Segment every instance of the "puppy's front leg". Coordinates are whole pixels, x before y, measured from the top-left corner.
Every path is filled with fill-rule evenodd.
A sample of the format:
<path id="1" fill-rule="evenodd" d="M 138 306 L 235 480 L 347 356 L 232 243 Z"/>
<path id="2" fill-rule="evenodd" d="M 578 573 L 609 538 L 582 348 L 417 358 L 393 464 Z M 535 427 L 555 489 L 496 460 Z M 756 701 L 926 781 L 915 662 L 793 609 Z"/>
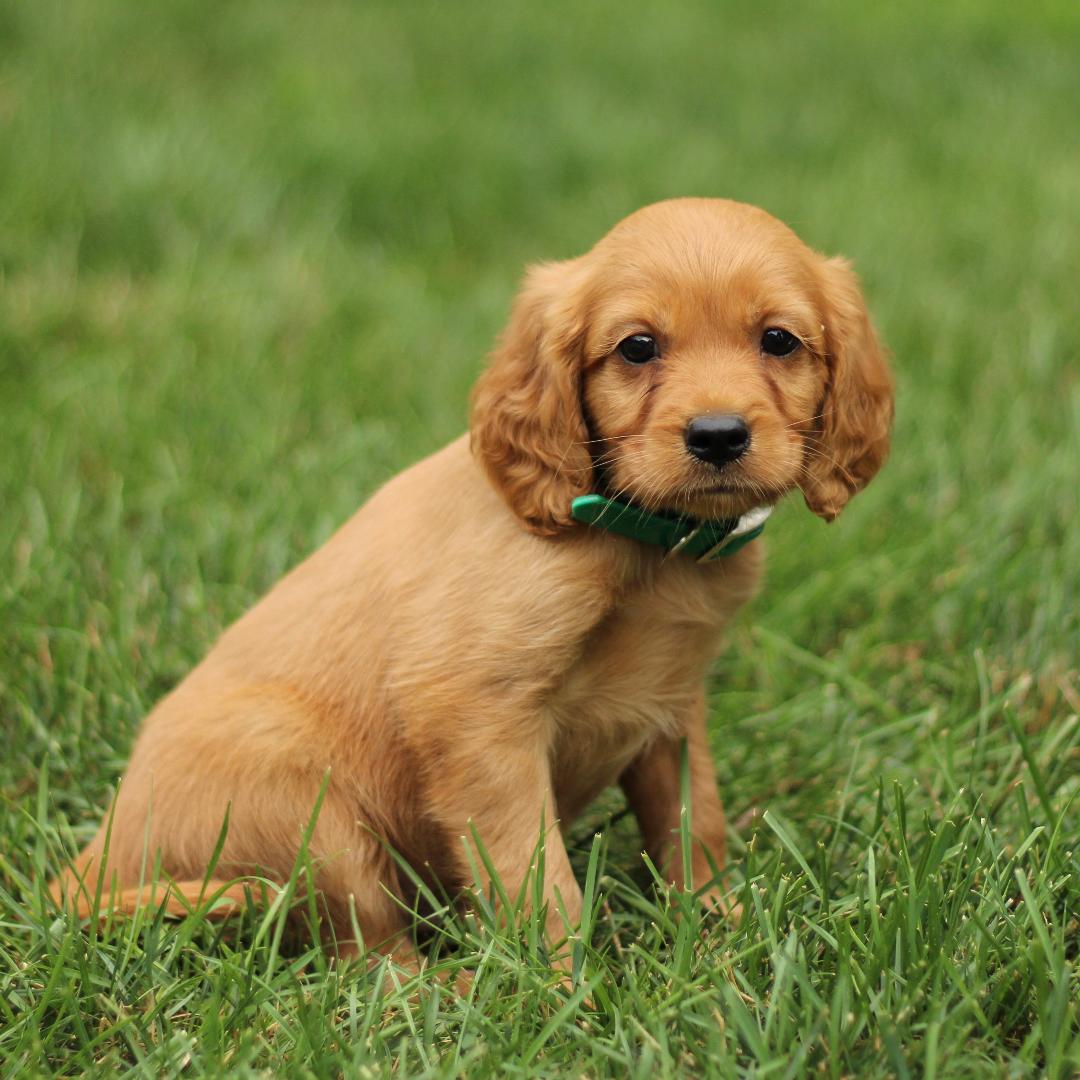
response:
<path id="1" fill-rule="evenodd" d="M 453 844 L 472 845 L 477 836 L 503 889 L 512 902 L 517 899 L 534 865 L 541 820 L 545 831 L 543 897 L 547 904 L 546 928 L 551 944 L 556 950 L 581 919 L 582 893 L 573 874 L 558 825 L 546 752 L 541 746 L 529 747 L 491 746 L 476 747 L 475 757 L 455 753 L 442 767 L 443 782 L 435 798 L 435 812 Z M 478 884 L 486 890 L 491 883 L 483 858 L 474 859 L 482 878 Z M 458 861 L 466 879 L 472 873 L 463 850 Z M 560 966 L 565 966 L 565 957 L 560 957 Z"/>
<path id="2" fill-rule="evenodd" d="M 680 779 L 681 738 L 661 737 L 647 747 L 620 776 L 620 783 L 638 820 L 649 856 L 671 884 L 699 888 L 713 877 L 713 866 L 722 870 L 726 860 L 726 822 L 719 794 L 705 726 L 704 692 L 697 696 L 684 732 L 688 743 L 692 850 L 691 855 L 692 882 L 683 882 L 683 856 L 680 825 L 682 802 Z M 735 911 L 720 887 L 712 886 L 701 897 L 706 905 L 729 915 Z"/>

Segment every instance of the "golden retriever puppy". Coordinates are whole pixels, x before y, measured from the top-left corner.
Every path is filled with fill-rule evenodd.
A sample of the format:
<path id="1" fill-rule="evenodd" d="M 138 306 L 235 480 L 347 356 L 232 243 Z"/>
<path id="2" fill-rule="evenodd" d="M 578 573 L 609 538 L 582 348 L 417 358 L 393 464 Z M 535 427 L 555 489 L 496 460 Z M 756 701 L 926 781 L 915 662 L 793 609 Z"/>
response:
<path id="1" fill-rule="evenodd" d="M 226 900 L 242 899 L 241 875 L 288 878 L 325 777 L 325 797 L 308 845 L 319 892 L 338 944 L 356 950 L 353 915 L 365 948 L 393 949 L 396 960 L 415 963 L 406 919 L 394 897 L 405 889 L 388 845 L 452 892 L 470 883 L 464 840 L 475 830 L 511 896 L 527 878 L 542 820 L 547 825 L 544 894 L 553 940 L 580 914 L 581 897 L 560 834 L 601 790 L 617 783 L 624 789 L 653 860 L 677 878 L 681 740 L 687 740 L 691 783 L 694 882 L 705 885 L 725 860 L 725 824 L 706 735 L 704 684 L 726 623 L 755 592 L 762 566 L 761 520 L 776 500 L 799 488 L 812 511 L 830 521 L 875 474 L 886 456 L 892 413 L 892 383 L 855 277 L 844 261 L 822 257 L 761 209 L 725 200 L 679 199 L 647 207 L 625 219 L 581 258 L 531 268 L 473 399 L 470 432 L 386 484 L 325 546 L 292 571 L 219 639 L 208 655 L 145 719 L 107 822 L 52 890 L 86 915 L 98 890 L 114 910 L 164 900 L 172 910 L 223 887 Z M 170 884 L 152 895 L 145 882 L 156 859 Z M 228 832 L 211 883 L 204 883 L 228 811 Z"/>

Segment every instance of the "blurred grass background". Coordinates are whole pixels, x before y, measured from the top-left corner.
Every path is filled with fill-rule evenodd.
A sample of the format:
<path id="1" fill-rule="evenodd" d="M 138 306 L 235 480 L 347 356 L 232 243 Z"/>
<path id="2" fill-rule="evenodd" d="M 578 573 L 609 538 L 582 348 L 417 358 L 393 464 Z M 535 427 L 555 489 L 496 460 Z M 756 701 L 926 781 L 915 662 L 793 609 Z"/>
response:
<path id="1" fill-rule="evenodd" d="M 45 834 L 75 842 L 93 829 L 145 709 L 202 655 L 220 629 L 347 517 L 379 483 L 463 430 L 468 390 L 501 323 L 525 262 L 577 254 L 638 205 L 680 194 L 720 195 L 757 203 L 789 223 L 814 247 L 853 258 L 899 375 L 895 454 L 880 478 L 828 529 L 793 501 L 769 529 L 769 584 L 718 666 L 713 733 L 728 806 L 747 840 L 754 807 L 772 806 L 808 837 L 832 834 L 839 811 L 874 820 L 878 780 L 897 781 L 928 821 L 965 790 L 974 817 L 994 807 L 1007 844 L 1019 845 L 1031 822 L 1007 807 L 1027 768 L 1044 769 L 1037 811 L 1075 839 L 1078 782 L 1080 394 L 1077 371 L 1080 196 L 1080 23 L 1074 5 L 767 3 L 402 3 L 0 2 L 0 722 L 7 749 L 0 764 L 0 845 L 6 854 L 7 956 L 23 954 L 17 883 L 45 873 Z M 979 1061 L 1048 1067 L 1028 1020 L 1011 1033 L 983 1024 Z M 870 1035 L 850 1042 L 881 1064 Z M 12 976 L 30 1009 L 34 980 Z M 47 810 L 39 802 L 42 766 L 51 780 Z M 1032 739 L 1025 765 L 1013 724 Z"/>

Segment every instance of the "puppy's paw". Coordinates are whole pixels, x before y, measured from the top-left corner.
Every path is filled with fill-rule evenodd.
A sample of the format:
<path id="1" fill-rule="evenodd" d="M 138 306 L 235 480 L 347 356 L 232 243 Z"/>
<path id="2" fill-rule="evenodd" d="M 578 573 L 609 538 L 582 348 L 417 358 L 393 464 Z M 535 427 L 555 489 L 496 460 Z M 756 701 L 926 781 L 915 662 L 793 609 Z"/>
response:
<path id="1" fill-rule="evenodd" d="M 741 922 L 743 911 L 742 906 L 736 899 L 734 894 L 723 890 L 717 887 L 713 887 L 704 891 L 699 897 L 699 902 L 707 914 L 722 919 L 733 928 Z"/>

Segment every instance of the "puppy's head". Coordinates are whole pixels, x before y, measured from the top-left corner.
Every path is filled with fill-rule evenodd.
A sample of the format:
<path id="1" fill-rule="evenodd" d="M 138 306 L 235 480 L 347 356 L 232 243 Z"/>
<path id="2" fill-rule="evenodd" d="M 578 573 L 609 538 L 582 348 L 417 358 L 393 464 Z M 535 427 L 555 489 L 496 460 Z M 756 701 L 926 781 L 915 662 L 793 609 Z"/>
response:
<path id="1" fill-rule="evenodd" d="M 533 531 L 547 535 L 570 523 L 570 502 L 576 496 L 600 489 L 650 509 L 684 512 L 699 517 L 735 517 L 800 487 L 811 510 L 830 521 L 874 475 L 886 457 L 892 414 L 892 382 L 856 280 L 845 261 L 825 259 L 804 245 L 787 227 L 758 208 L 724 200 L 684 199 L 652 205 L 622 221 L 583 258 L 531 268 L 492 361 L 474 391 L 471 428 L 473 451 L 512 508 Z"/>

